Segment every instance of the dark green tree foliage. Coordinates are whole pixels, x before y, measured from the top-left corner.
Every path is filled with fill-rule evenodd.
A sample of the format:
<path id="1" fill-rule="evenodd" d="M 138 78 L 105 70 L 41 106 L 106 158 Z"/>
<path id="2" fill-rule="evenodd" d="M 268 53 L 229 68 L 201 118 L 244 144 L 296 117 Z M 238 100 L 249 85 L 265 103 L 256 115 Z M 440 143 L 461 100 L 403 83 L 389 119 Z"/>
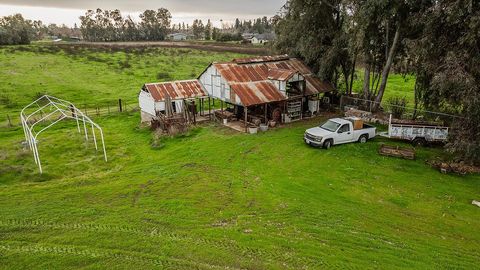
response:
<path id="1" fill-rule="evenodd" d="M 84 39 L 88 41 L 129 41 L 146 40 L 151 41 L 164 40 L 170 28 L 171 18 L 171 13 L 167 10 L 163 8 L 156 10 L 147 10 L 140 14 L 141 21 L 137 24 L 130 16 L 124 18 L 119 10 L 106 10 L 98 9 L 94 11 L 89 9 L 85 15 L 80 17 L 81 23 L 81 32 Z"/>
<path id="2" fill-rule="evenodd" d="M 465 160 L 480 162 L 480 2 L 471 0 L 438 1 L 422 15 L 419 21 L 423 30 L 422 36 L 415 41 L 411 51 L 418 58 L 417 65 L 417 88 L 421 99 L 426 107 L 432 110 L 439 110 L 461 115 L 464 118 L 454 119 L 450 142 L 447 146 L 450 151 Z"/>
<path id="3" fill-rule="evenodd" d="M 205 40 L 211 40 L 212 38 L 212 24 L 210 20 L 210 18 L 205 26 L 204 33 Z"/>
<path id="4" fill-rule="evenodd" d="M 167 9 L 161 8 L 156 11 L 152 10 L 148 10 L 141 14 L 140 17 L 141 18 L 140 29 L 142 33 L 145 40 L 163 40 L 165 39 L 171 24 L 171 14 Z"/>
<path id="5" fill-rule="evenodd" d="M 195 19 L 193 22 L 192 27 L 193 34 L 195 38 L 196 39 L 200 39 L 203 37 L 205 30 L 205 28 L 203 24 L 202 20 Z"/>
<path id="6" fill-rule="evenodd" d="M 281 52 L 302 58 L 310 66 L 317 72 L 322 79 L 337 82 L 341 74 L 343 76 L 347 91 L 351 89 L 351 78 L 354 72 L 354 55 L 351 50 L 350 37 L 346 34 L 349 30 L 348 7 L 337 0 L 312 1 L 306 0 L 289 0 L 284 8 L 284 14 L 278 18 L 275 29 L 277 36 L 276 46 Z"/>
<path id="7" fill-rule="evenodd" d="M 266 32 L 272 32 L 273 30 L 273 25 L 271 21 L 268 17 L 265 16 L 263 17 L 255 19 L 253 22 L 250 20 L 241 22 L 237 17 L 235 20 L 235 24 L 234 22 L 233 29 L 237 32 L 243 33 L 245 32 L 249 32 L 262 34 Z"/>
<path id="8" fill-rule="evenodd" d="M 25 20 L 21 14 L 16 14 L 14 15 L 0 18 L 0 45 L 6 45 L 29 44 L 34 37 L 35 33 L 33 22 L 29 20 Z"/>

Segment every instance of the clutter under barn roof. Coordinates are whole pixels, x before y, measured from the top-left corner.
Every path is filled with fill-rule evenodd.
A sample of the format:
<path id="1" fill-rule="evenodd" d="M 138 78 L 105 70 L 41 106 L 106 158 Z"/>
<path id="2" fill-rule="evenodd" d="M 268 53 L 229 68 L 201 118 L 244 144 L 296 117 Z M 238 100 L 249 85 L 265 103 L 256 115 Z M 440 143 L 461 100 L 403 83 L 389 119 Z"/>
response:
<path id="1" fill-rule="evenodd" d="M 316 114 L 320 110 L 321 94 L 335 91 L 333 85 L 318 78 L 307 65 L 297 58 L 291 58 L 287 55 L 279 55 L 239 59 L 235 59 L 230 62 L 214 63 L 210 64 L 200 76 L 195 80 L 145 84 L 139 96 L 139 101 L 142 112 L 142 122 L 155 121 L 161 121 L 167 117 L 174 118 L 180 115 L 185 118 L 187 123 L 193 118 L 194 123 L 198 108 L 200 115 L 208 112 L 209 117 L 220 115 L 223 120 L 232 121 L 240 121 L 245 129 L 248 125 L 262 123 L 267 124 L 271 122 L 286 123 Z M 211 100 L 219 100 L 221 106 L 220 113 L 212 112 Z M 208 98 L 208 106 L 204 105 Z"/>

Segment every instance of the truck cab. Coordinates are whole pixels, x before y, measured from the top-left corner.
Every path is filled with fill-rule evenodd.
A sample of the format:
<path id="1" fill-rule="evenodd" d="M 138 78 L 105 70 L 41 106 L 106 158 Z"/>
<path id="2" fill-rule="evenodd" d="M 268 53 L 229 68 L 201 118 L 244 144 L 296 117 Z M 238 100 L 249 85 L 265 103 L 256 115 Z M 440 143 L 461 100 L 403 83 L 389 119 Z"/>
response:
<path id="1" fill-rule="evenodd" d="M 334 145 L 356 142 L 365 143 L 370 139 L 374 138 L 376 134 L 376 128 L 363 123 L 362 119 L 356 118 L 333 118 L 318 126 L 307 130 L 304 135 L 304 142 L 312 146 L 323 147 L 327 149 Z"/>

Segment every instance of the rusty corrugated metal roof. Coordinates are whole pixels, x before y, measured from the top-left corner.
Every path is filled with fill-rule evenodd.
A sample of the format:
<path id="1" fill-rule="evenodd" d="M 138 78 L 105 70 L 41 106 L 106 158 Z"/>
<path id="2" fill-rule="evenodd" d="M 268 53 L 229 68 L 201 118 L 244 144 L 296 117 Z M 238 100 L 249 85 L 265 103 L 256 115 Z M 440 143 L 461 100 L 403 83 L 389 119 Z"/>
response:
<path id="1" fill-rule="evenodd" d="M 208 95 L 201 83 L 197 80 L 189 80 L 185 81 L 179 81 L 159 83 L 154 83 L 144 84 L 146 89 L 152 96 L 156 102 L 163 101 L 168 95 L 172 100 L 179 99 L 192 98 L 199 97 L 203 97 Z"/>
<path id="2" fill-rule="evenodd" d="M 329 92 L 335 90 L 331 84 L 324 82 L 314 75 L 310 68 L 297 58 L 291 58 L 287 55 L 281 55 L 279 56 L 269 56 L 240 59 L 235 59 L 231 62 L 217 63 L 212 64 L 231 87 L 236 95 L 240 98 L 240 102 L 247 106 L 277 101 L 286 99 L 275 85 L 269 80 L 289 79 L 289 76 L 297 72 L 306 78 L 306 86 L 305 95 L 312 95 L 320 93 Z M 271 91 L 273 86 L 276 90 L 276 95 L 263 91 Z M 261 82 L 261 84 L 256 84 L 256 82 Z M 259 85 L 263 87 L 255 87 Z M 284 97 L 281 100 L 280 96 Z"/>
<path id="3" fill-rule="evenodd" d="M 306 84 L 305 95 L 313 95 L 319 93 L 324 93 L 334 91 L 335 89 L 333 85 L 320 79 L 319 78 L 312 75 L 307 75 L 305 76 Z"/>
<path id="4" fill-rule="evenodd" d="M 235 83 L 231 84 L 231 89 L 237 94 L 241 101 L 244 106 L 248 106 L 261 104 L 280 101 L 286 100 L 286 98 L 278 89 L 274 84 L 269 81 L 256 81 L 258 82 L 239 83 Z"/>
<path id="5" fill-rule="evenodd" d="M 287 55 L 277 55 L 275 56 L 262 56 L 250 58 L 246 58 L 236 59 L 233 60 L 233 63 L 240 64 L 260 63 L 286 60 L 290 59 L 291 58 Z"/>
<path id="6" fill-rule="evenodd" d="M 268 79 L 272 80 L 285 81 L 289 80 L 294 74 L 299 73 L 299 72 L 294 70 L 284 69 L 273 68 L 268 70 Z"/>

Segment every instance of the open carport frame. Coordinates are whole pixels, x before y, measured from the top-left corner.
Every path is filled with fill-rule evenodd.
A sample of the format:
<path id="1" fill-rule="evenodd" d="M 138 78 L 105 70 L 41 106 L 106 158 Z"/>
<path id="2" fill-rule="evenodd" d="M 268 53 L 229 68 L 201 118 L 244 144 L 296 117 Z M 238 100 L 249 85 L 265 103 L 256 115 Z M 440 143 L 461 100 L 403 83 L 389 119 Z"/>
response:
<path id="1" fill-rule="evenodd" d="M 23 108 L 20 114 L 22 124 L 27 145 L 33 153 L 34 159 L 38 167 L 41 175 L 43 172 L 42 165 L 38 149 L 38 136 L 48 129 L 64 119 L 71 119 L 76 121 L 78 131 L 81 135 L 83 129 L 85 140 L 88 141 L 89 137 L 88 127 L 91 127 L 91 134 L 96 150 L 98 150 L 97 137 L 95 131 L 95 129 L 99 131 L 105 161 L 108 161 L 105 145 L 104 136 L 102 128 L 76 107 L 73 103 L 48 95 L 44 95 Z M 47 123 L 50 122 L 47 126 L 39 126 L 40 123 Z M 43 111 L 48 109 L 50 110 L 46 113 Z"/>

